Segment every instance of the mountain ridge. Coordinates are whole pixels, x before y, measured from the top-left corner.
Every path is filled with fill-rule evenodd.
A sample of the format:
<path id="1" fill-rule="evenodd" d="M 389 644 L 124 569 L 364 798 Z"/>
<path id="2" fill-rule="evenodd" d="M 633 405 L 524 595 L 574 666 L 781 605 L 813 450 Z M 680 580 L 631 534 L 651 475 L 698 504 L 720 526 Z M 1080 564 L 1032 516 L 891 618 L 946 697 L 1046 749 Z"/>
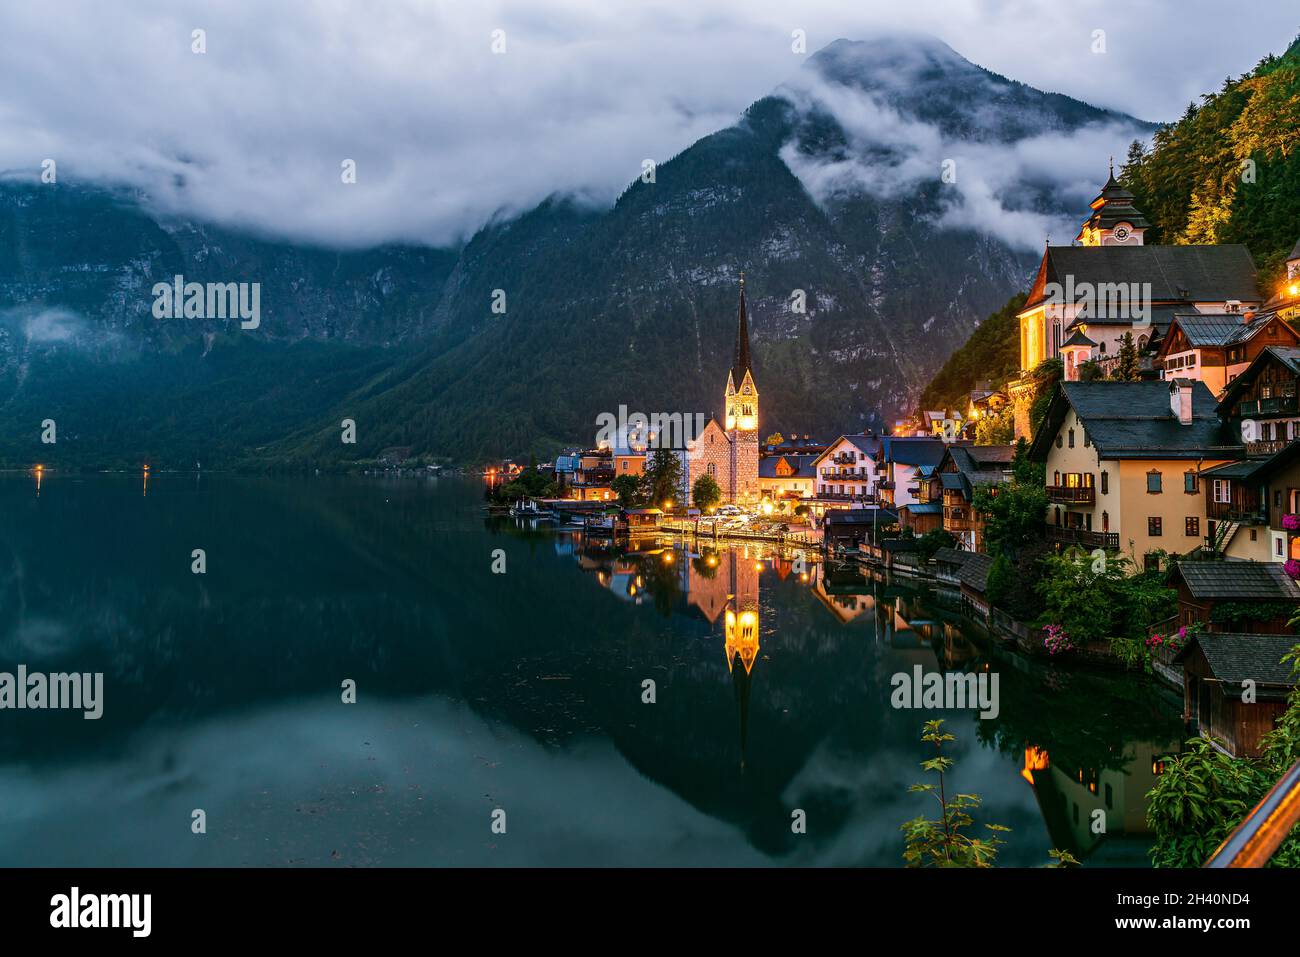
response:
<path id="1" fill-rule="evenodd" d="M 879 426 L 907 408 L 948 352 L 1027 280 L 1034 257 L 962 211 L 968 197 L 939 181 L 943 121 L 960 133 L 995 117 L 985 136 L 951 142 L 1000 149 L 1031 129 L 1076 132 L 1136 120 L 1007 80 L 966 61 L 945 45 L 937 81 L 947 101 L 921 83 L 925 118 L 903 92 L 890 103 L 864 100 L 865 123 L 845 113 L 858 105 L 816 74 L 822 63 L 859 60 L 879 47 L 848 40 L 815 53 L 803 99 L 780 89 L 754 102 L 733 125 L 705 136 L 656 168 L 653 182 L 633 181 L 607 210 L 556 195 L 518 216 L 489 223 L 454 251 L 396 246 L 343 254 L 256 239 L 200 223 L 149 224 L 149 216 L 91 203 L 94 217 L 79 217 L 40 195 L 47 219 L 38 223 L 10 188 L 0 189 L 0 258 L 14 265 L 0 276 L 0 327 L 0 413 L 45 417 L 50 408 L 79 425 L 69 456 L 95 462 L 109 450 L 91 439 L 99 404 L 125 401 L 94 387 L 96 361 L 177 364 L 163 379 L 203 378 L 195 366 L 247 336 L 259 343 L 248 378 L 228 378 L 234 410 L 240 392 L 274 385 L 273 364 L 312 342 L 340 347 L 340 363 L 370 370 L 342 392 L 309 390 L 320 407 L 281 417 L 271 442 L 239 447 L 228 435 L 213 435 L 206 458 L 218 462 L 290 466 L 368 457 L 391 445 L 473 461 L 506 454 L 549 454 L 562 445 L 591 441 L 596 415 L 625 404 L 647 411 L 718 411 L 730 345 L 738 273 L 746 271 L 765 430 L 803 433 Z M 265 316 L 258 332 L 158 323 L 148 315 L 147 284 L 175 273 L 197 280 L 267 279 Z M 88 318 L 71 338 L 42 347 L 13 330 L 33 308 L 70 309 Z M 1006 196 L 1008 215 L 1029 221 L 1068 213 L 1053 189 L 1027 175 Z M 142 437 L 114 433 L 113 456 L 166 455 L 173 436 L 136 418 Z M 35 426 L 26 441 L 6 436 L 0 456 L 21 463 L 53 451 L 34 446 Z M 944 70 L 978 70 L 1001 98 L 975 101 L 980 85 L 943 82 Z M 907 71 L 886 59 L 886 74 L 858 75 L 859 84 L 906 79 Z M 92 407 L 69 402 L 59 389 L 74 374 Z M 357 446 L 340 445 L 338 423 L 344 416 L 358 420 Z M 96 226 L 114 240 L 97 261 L 89 234 Z M 882 185 L 861 176 L 874 162 L 892 177 Z M 34 250 L 29 237 L 44 232 L 59 240 Z M 184 429 L 184 408 L 170 412 L 168 428 Z M 497 289 L 505 292 L 506 314 L 491 311 Z M 60 290 L 68 275 L 87 277 L 81 288 Z M 897 48 L 897 58 L 920 64 L 916 50 Z M 286 387 L 305 370 L 285 369 Z M 899 128 L 914 139 L 890 141 Z M 801 289 L 808 309 L 793 307 Z"/>

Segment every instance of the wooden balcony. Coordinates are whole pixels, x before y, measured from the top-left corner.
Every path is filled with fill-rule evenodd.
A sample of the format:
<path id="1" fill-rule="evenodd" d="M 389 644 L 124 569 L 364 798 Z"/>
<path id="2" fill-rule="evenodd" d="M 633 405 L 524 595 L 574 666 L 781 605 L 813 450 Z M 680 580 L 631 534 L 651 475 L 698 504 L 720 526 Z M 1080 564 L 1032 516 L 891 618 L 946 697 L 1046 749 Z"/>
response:
<path id="1" fill-rule="evenodd" d="M 1296 414 L 1298 409 L 1297 396 L 1293 395 L 1258 399 L 1240 402 L 1239 413 L 1242 417 L 1260 416 L 1287 415 Z"/>
<path id="2" fill-rule="evenodd" d="M 1049 541 L 1091 548 L 1099 547 L 1109 550 L 1117 550 L 1119 546 L 1119 537 L 1118 533 L 1095 532 L 1090 530 L 1051 525 L 1046 525 L 1046 536 Z"/>
<path id="3" fill-rule="evenodd" d="M 1287 439 L 1274 439 L 1261 441 L 1245 442 L 1247 457 L 1263 457 L 1270 456 L 1279 452 L 1289 443 Z"/>
<path id="4" fill-rule="evenodd" d="M 1259 525 L 1268 524 L 1267 508 L 1256 501 L 1230 502 L 1211 502 L 1207 503 L 1206 514 L 1207 519 L 1219 521 L 1228 521 L 1237 522 L 1248 525 Z"/>
<path id="5" fill-rule="evenodd" d="M 1095 486 L 1081 486 L 1047 485 L 1046 490 L 1049 501 L 1062 504 L 1082 504 L 1093 505 L 1095 501 Z"/>

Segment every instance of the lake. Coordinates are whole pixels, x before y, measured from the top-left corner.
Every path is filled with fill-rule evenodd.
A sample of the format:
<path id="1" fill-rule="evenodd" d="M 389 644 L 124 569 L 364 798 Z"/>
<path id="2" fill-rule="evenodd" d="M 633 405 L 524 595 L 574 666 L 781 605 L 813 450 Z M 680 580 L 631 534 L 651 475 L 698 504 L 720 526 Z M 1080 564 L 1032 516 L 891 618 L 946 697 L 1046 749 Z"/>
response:
<path id="1" fill-rule="evenodd" d="M 46 475 L 0 475 L 0 671 L 103 673 L 102 717 L 88 721 L 79 710 L 0 710 L 0 858 L 2 866 L 747 865 L 902 866 L 900 823 L 933 810 L 934 798 L 906 791 L 926 778 L 922 722 L 940 716 L 954 735 L 949 788 L 983 796 L 975 822 L 1010 826 L 999 864 L 1039 866 L 1052 846 L 1069 848 L 1087 864 L 1146 866 L 1145 793 L 1183 735 L 1177 701 L 1145 678 L 1056 667 L 1001 650 L 961 617 L 954 595 L 906 582 L 838 575 L 751 546 L 691 552 L 648 544 L 628 554 L 561 532 L 484 517 L 480 484 L 460 478 L 260 478 L 219 475 Z M 892 707 L 891 681 L 917 667 L 998 675 L 998 715 Z M 203 550 L 204 574 L 194 574 L 194 550 Z M 355 682 L 355 703 L 344 703 L 346 682 Z"/>

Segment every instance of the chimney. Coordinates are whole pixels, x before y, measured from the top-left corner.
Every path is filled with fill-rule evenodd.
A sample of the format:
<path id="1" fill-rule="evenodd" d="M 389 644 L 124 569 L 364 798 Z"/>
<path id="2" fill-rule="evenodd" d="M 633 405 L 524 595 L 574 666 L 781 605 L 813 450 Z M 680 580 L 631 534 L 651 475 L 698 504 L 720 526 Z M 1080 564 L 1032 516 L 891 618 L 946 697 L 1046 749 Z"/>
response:
<path id="1" fill-rule="evenodd" d="M 1192 423 L 1192 380 L 1186 379 L 1174 379 L 1170 389 L 1170 398 L 1171 410 L 1177 417 L 1180 424 L 1186 426 Z"/>

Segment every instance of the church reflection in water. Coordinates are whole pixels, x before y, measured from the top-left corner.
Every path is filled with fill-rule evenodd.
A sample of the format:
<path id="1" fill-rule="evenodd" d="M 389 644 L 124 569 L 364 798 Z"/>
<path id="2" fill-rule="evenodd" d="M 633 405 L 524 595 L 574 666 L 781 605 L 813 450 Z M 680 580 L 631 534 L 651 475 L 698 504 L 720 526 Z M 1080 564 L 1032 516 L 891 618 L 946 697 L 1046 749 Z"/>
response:
<path id="1" fill-rule="evenodd" d="M 578 540 L 556 546 L 620 600 L 654 605 L 661 613 L 704 619 L 725 663 L 735 700 L 741 771 L 746 767 L 755 679 L 775 647 L 785 656 L 807 648 L 802 631 L 777 638 L 769 621 L 765 652 L 761 584 L 765 575 L 771 589 L 805 588 L 826 614 L 799 617 L 800 628 L 861 643 L 869 682 L 888 687 L 891 674 L 916 667 L 947 672 L 997 671 L 1001 679 L 1001 712 L 995 720 L 974 722 L 982 747 L 998 749 L 1009 757 L 1008 773 L 1031 788 L 1053 846 L 1068 850 L 1081 860 L 1118 866 L 1143 866 L 1149 833 L 1146 821 L 1147 794 L 1163 769 L 1163 756 L 1177 750 L 1176 739 L 1164 733 L 1170 725 L 1155 715 L 1143 726 L 1102 720 L 1096 711 L 1067 715 L 1066 700 L 1094 701 L 1110 693 L 1110 686 L 1092 687 L 1093 679 L 1047 668 L 1001 650 L 960 613 L 959 603 L 940 589 L 892 579 L 884 573 L 822 563 L 819 556 L 786 555 L 761 545 L 686 548 L 681 542 L 651 541 L 629 548 Z M 773 594 L 770 616 L 790 604 Z"/>

